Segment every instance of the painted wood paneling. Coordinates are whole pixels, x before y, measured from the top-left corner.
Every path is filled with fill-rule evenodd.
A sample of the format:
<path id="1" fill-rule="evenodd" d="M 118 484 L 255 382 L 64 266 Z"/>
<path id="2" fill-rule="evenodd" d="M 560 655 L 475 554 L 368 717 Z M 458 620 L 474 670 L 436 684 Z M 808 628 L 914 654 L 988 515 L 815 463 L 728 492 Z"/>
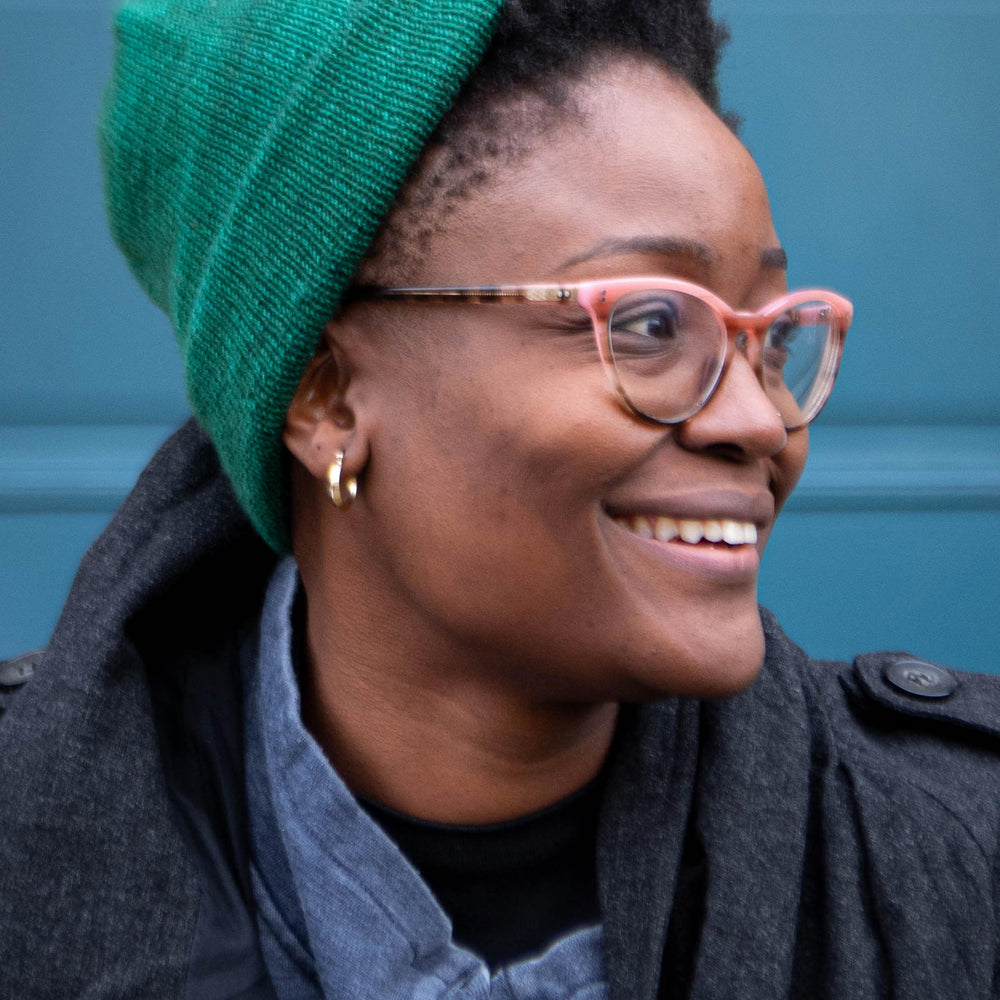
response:
<path id="1" fill-rule="evenodd" d="M 777 610 L 793 636 L 815 653 L 840 657 L 862 648 L 898 645 L 958 666 L 999 670 L 1000 628 L 994 609 L 1000 602 L 1000 470 L 1000 406 L 998 400 L 1000 285 L 996 279 L 996 238 L 1000 228 L 1000 137 L 995 110 L 1000 84 L 1000 7 L 995 0 L 715 0 L 733 32 L 720 81 L 725 105 L 745 117 L 741 133 L 768 182 L 779 235 L 790 253 L 790 283 L 829 285 L 854 298 L 857 310 L 837 391 L 813 436 L 813 458 L 773 537 L 762 576 L 761 598 Z M 0 656 L 45 641 L 80 555 L 108 518 L 154 447 L 187 414 L 179 359 L 167 323 L 137 288 L 105 230 L 95 138 L 96 112 L 110 63 L 110 0 L 0 0 L 0 486 Z"/>

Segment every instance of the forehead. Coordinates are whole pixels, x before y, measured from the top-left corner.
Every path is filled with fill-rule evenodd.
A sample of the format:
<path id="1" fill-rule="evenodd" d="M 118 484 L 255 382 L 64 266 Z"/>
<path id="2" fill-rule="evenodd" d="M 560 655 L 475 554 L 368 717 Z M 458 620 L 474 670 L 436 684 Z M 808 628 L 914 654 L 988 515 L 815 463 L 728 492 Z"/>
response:
<path id="1" fill-rule="evenodd" d="M 777 245 L 763 181 L 750 156 L 732 132 L 688 86 L 654 65 L 626 62 L 608 68 L 573 87 L 570 105 L 551 131 L 538 137 L 527 153 L 490 171 L 489 180 L 457 203 L 430 246 L 423 263 L 420 284 L 471 284 L 543 280 L 642 270 L 681 273 L 719 285 L 738 284 L 749 260 L 759 262 L 760 251 Z M 685 247 L 692 253 L 661 253 L 656 249 Z"/>

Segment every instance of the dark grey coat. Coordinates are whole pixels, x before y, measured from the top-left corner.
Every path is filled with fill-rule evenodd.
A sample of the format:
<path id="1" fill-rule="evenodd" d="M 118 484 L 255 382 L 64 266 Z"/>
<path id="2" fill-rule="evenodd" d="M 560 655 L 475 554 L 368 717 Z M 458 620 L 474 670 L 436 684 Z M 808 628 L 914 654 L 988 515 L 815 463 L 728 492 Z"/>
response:
<path id="1" fill-rule="evenodd" d="M 911 695 L 883 678 L 904 654 L 861 656 L 852 664 L 810 661 L 763 611 L 768 654 L 761 677 L 748 692 L 722 702 L 671 701 L 624 711 L 613 750 L 599 842 L 599 875 L 613 1000 L 685 998 L 963 998 L 998 997 L 996 874 L 1000 804 L 1000 680 L 982 676 L 903 669 Z M 190 423 L 161 450 L 112 524 L 86 557 L 44 661 L 0 718 L 0 998 L 264 999 L 273 995 L 258 951 L 246 867 L 239 663 L 253 632 L 273 558 L 243 519 L 204 435 Z M 945 698 L 929 698 L 928 680 L 958 686 Z"/>

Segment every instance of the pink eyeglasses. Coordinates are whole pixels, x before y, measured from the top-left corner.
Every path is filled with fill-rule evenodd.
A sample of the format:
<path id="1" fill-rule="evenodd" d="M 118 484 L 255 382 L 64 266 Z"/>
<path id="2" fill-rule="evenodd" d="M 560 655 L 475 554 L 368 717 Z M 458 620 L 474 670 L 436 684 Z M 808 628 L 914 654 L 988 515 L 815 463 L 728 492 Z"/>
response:
<path id="1" fill-rule="evenodd" d="M 805 426 L 816 417 L 828 399 L 836 377 L 854 306 L 845 298 L 831 291 L 812 289 L 790 292 L 756 312 L 735 311 L 710 291 L 692 282 L 658 277 L 638 277 L 555 285 L 430 288 L 387 288 L 364 285 L 351 290 L 350 299 L 413 301 L 444 303 L 515 303 L 582 306 L 590 316 L 599 355 L 619 400 L 629 412 L 658 424 L 674 424 L 690 418 L 709 401 L 727 367 L 730 340 L 751 364 L 762 387 L 790 430 Z"/>

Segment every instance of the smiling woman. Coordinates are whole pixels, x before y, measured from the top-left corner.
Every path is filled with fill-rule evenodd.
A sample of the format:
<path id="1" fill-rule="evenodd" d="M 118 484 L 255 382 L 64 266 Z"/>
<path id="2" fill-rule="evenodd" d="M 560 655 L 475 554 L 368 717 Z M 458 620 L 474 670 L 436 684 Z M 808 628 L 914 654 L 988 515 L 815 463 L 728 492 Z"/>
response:
<path id="1" fill-rule="evenodd" d="M 827 289 L 790 290 L 762 176 L 718 107 L 714 76 L 722 34 L 703 3 L 536 0 L 302 4 L 293 0 L 131 0 L 118 15 L 116 66 L 100 129 L 112 229 L 136 276 L 174 323 L 197 416 L 163 448 L 83 565 L 52 643 L 1 723 L 0 984 L 12 996 L 579 1000 L 697 997 L 993 997 L 1000 684 L 893 653 L 860 657 L 852 664 L 811 660 L 756 603 L 760 562 L 776 520 L 806 465 L 809 425 L 831 392 L 853 312 L 849 300 Z"/>
<path id="2" fill-rule="evenodd" d="M 417 815 L 453 823 L 501 820 L 546 806 L 597 774 L 614 730 L 613 703 L 672 694 L 720 695 L 744 688 L 761 667 L 763 640 L 756 600 L 758 554 L 806 459 L 806 432 L 787 433 L 746 353 L 733 349 L 711 400 L 673 429 L 629 413 L 607 382 L 588 314 L 570 302 L 564 310 L 455 302 L 451 305 L 397 301 L 356 302 L 326 327 L 324 345 L 289 411 L 284 441 L 301 464 L 293 467 L 293 542 L 308 600 L 310 661 L 317 664 L 345 656 L 344 621 L 365 640 L 347 656 L 351 671 L 314 668 L 308 676 L 329 745 L 354 747 L 350 773 L 360 791 Z M 757 170 L 730 131 L 693 91 L 662 69 L 629 61 L 596 72 L 567 92 L 574 118 L 463 198 L 431 238 L 414 280 L 425 285 L 605 277 L 607 286 L 631 274 L 690 274 L 742 304 L 763 305 L 784 290 L 783 271 L 760 266 L 761 249 L 777 244 Z M 639 515 L 754 523 L 758 544 L 643 539 L 621 525 Z M 534 731 L 547 747 L 554 732 L 564 746 L 576 725 L 584 739 L 568 760 L 550 761 L 525 739 L 512 762 L 499 755 L 484 782 L 479 755 L 490 746 L 498 713 L 519 733 Z M 650 232 L 668 234 L 678 242 L 710 239 L 711 263 L 648 247 L 592 256 L 593 246 Z M 706 352 L 720 349 L 718 331 L 694 324 L 677 367 L 696 385 Z M 326 470 L 343 451 L 343 473 L 359 480 L 359 500 L 346 515 L 326 497 Z M 435 731 L 448 733 L 439 767 L 405 753 L 415 727 L 425 748 Z M 712 159 L 711 197 L 694 197 L 706 174 L 689 169 L 692 159 Z M 378 742 L 359 738 L 375 724 L 378 704 L 384 711 Z M 649 134 L 684 135 L 686 141 L 649 145 Z M 414 690 L 446 691 L 448 697 L 413 699 Z M 392 348 L 405 335 L 405 353 Z"/>

